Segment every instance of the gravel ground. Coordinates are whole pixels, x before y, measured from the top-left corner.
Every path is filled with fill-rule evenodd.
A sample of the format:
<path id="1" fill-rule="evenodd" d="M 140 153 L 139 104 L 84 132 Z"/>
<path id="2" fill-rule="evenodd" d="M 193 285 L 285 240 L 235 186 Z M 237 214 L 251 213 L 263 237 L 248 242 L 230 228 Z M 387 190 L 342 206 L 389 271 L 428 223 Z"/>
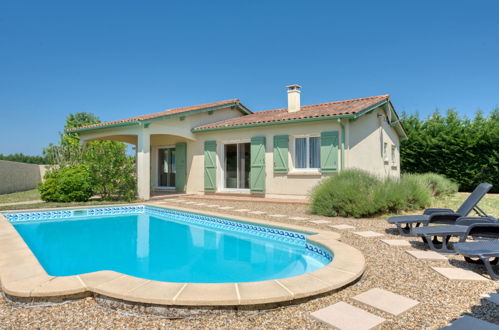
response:
<path id="1" fill-rule="evenodd" d="M 367 219 L 326 218 L 335 224 L 347 224 L 355 226 L 358 231 L 370 230 L 383 233 L 385 237 L 375 238 L 362 238 L 351 233 L 352 230 L 341 231 L 341 241 L 360 249 L 365 255 L 368 267 L 366 273 L 359 282 L 342 290 L 315 298 L 303 303 L 250 314 L 221 313 L 197 316 L 184 319 L 171 320 L 148 314 L 131 314 L 123 310 L 113 310 L 99 305 L 93 297 L 76 300 L 57 305 L 32 307 L 28 308 L 0 297 L 0 328 L 7 328 L 153 328 L 270 328 L 325 328 L 324 325 L 310 318 L 309 313 L 338 302 L 343 301 L 388 319 L 380 328 L 385 329 L 439 329 L 462 315 L 467 314 L 499 325 L 499 307 L 481 298 L 481 294 L 499 292 L 499 282 L 490 281 L 451 281 L 431 270 L 431 266 L 442 267 L 465 266 L 460 257 L 451 257 L 446 261 L 430 261 L 418 260 L 403 252 L 410 247 L 392 247 L 378 240 L 382 238 L 399 239 L 383 220 Z M 187 209 L 214 211 L 230 215 L 249 215 L 233 211 L 237 208 L 264 211 L 267 215 L 251 215 L 256 218 L 286 223 L 298 223 L 287 219 L 269 217 L 270 214 L 285 214 L 318 220 L 325 218 L 308 214 L 306 205 L 273 203 L 259 203 L 200 199 L 196 198 L 192 201 L 235 207 L 234 210 L 223 210 L 201 206 L 178 204 Z M 382 288 L 417 300 L 421 303 L 406 313 L 395 316 L 370 308 L 354 301 L 350 298 L 372 288 Z M 316 224 L 301 220 L 299 224 L 314 228 L 333 230 L 326 224 Z M 480 266 L 472 267 L 465 265 L 481 274 L 486 274 Z M 158 202 L 157 204 L 175 206 L 174 202 Z M 421 249 L 423 244 L 413 243 L 413 249 Z"/>

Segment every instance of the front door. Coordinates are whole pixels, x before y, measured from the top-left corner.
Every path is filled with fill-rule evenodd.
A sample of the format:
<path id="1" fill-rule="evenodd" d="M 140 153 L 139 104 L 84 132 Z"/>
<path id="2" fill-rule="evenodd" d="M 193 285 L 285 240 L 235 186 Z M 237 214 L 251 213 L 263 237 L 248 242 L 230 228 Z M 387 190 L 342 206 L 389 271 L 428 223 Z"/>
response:
<path id="1" fill-rule="evenodd" d="M 162 188 L 166 188 L 175 189 L 175 177 L 176 173 L 175 158 L 175 147 L 169 148 L 162 148 L 158 149 L 158 153 L 159 167 L 158 165 L 159 173 L 158 177 L 159 179 L 158 186 Z"/>
<path id="2" fill-rule="evenodd" d="M 250 143 L 239 143 L 235 144 L 224 144 L 225 174 L 224 182 L 226 189 L 236 189 L 240 190 L 249 189 L 249 174 L 251 166 L 250 165 Z"/>

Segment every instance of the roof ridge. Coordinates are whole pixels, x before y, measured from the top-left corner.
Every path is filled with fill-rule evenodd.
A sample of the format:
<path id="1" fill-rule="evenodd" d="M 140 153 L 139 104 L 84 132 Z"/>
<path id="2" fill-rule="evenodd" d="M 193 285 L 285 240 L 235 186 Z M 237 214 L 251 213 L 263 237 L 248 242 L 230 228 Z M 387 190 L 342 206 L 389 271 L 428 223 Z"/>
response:
<path id="1" fill-rule="evenodd" d="M 351 99 L 336 101 L 327 102 L 314 104 L 306 105 L 302 105 L 301 108 L 303 108 L 321 106 L 333 104 L 344 103 L 359 101 L 376 98 L 388 98 L 391 96 L 388 94 L 382 94 L 380 95 Z M 287 108 L 278 108 L 277 109 L 273 109 L 258 111 L 256 111 L 252 114 L 257 114 L 266 112 L 287 110 Z"/>

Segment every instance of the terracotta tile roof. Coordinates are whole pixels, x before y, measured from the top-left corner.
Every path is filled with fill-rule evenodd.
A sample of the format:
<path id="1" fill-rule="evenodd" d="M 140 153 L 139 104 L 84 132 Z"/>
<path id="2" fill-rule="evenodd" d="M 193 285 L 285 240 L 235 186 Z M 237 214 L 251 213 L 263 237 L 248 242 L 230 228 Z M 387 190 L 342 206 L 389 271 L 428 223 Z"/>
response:
<path id="1" fill-rule="evenodd" d="M 67 131 L 76 131 L 102 127 L 103 128 L 109 126 L 118 126 L 121 124 L 131 123 L 141 121 L 153 119 L 161 117 L 166 116 L 174 115 L 182 113 L 186 113 L 193 111 L 218 107 L 225 105 L 233 104 L 240 104 L 239 99 L 233 99 L 229 100 L 197 105 L 193 106 L 178 108 L 171 109 L 156 113 L 128 118 L 114 121 L 104 122 L 96 124 L 88 125 L 75 128 Z"/>
<path id="2" fill-rule="evenodd" d="M 300 111 L 288 113 L 286 108 L 256 112 L 252 114 L 201 126 L 194 128 L 193 131 L 198 131 L 212 129 L 225 128 L 249 125 L 254 124 L 260 124 L 284 121 L 290 121 L 300 119 L 324 117 L 343 115 L 354 114 L 358 113 L 378 103 L 389 99 L 389 95 L 381 95 L 377 96 L 369 97 L 355 99 L 302 106 Z"/>

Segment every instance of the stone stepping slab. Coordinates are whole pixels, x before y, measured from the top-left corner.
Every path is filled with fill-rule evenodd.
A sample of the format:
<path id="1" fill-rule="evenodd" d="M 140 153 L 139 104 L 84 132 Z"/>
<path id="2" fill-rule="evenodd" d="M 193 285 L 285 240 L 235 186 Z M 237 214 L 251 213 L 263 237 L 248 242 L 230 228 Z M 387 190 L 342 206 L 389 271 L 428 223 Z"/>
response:
<path id="1" fill-rule="evenodd" d="M 288 219 L 296 221 L 301 221 L 308 220 L 308 218 L 302 217 L 289 217 Z"/>
<path id="2" fill-rule="evenodd" d="M 470 270 L 459 268 L 452 267 L 448 268 L 442 267 L 432 267 L 434 270 L 443 276 L 451 280 L 463 280 L 484 281 L 488 281 L 488 279 Z"/>
<path id="3" fill-rule="evenodd" d="M 472 329 L 481 330 L 495 330 L 499 329 L 499 325 L 478 319 L 468 315 L 464 315 L 464 316 L 454 321 L 448 326 L 441 328 L 441 330 L 468 330 Z"/>
<path id="4" fill-rule="evenodd" d="M 334 229 L 342 230 L 351 229 L 355 229 L 355 227 L 354 226 L 343 224 L 339 224 L 341 225 L 330 225 L 329 227 L 333 228 Z"/>
<path id="5" fill-rule="evenodd" d="M 396 316 L 410 309 L 419 304 L 419 302 L 415 300 L 378 288 L 375 288 L 368 291 L 358 295 L 352 298 L 354 300 L 380 310 Z"/>
<path id="6" fill-rule="evenodd" d="M 322 224 L 331 223 L 331 221 L 325 220 L 311 220 L 308 222 L 310 222 L 318 224 Z"/>
<path id="7" fill-rule="evenodd" d="M 383 234 L 371 231 L 365 231 L 361 232 L 353 232 L 353 233 L 362 237 L 370 238 L 374 237 L 378 237 L 383 236 Z"/>
<path id="8" fill-rule="evenodd" d="M 390 246 L 411 246 L 410 242 L 405 240 L 391 240 L 387 239 L 383 240 L 383 238 L 381 241 L 389 245 Z"/>
<path id="9" fill-rule="evenodd" d="M 334 328 L 342 330 L 364 330 L 371 329 L 379 325 L 385 321 L 385 319 L 344 302 L 339 302 L 335 304 L 311 313 L 311 317 Z"/>
<path id="10" fill-rule="evenodd" d="M 404 251 L 417 259 L 434 260 L 446 260 L 448 259 L 444 256 L 434 251 L 429 251 L 411 250 Z"/>

